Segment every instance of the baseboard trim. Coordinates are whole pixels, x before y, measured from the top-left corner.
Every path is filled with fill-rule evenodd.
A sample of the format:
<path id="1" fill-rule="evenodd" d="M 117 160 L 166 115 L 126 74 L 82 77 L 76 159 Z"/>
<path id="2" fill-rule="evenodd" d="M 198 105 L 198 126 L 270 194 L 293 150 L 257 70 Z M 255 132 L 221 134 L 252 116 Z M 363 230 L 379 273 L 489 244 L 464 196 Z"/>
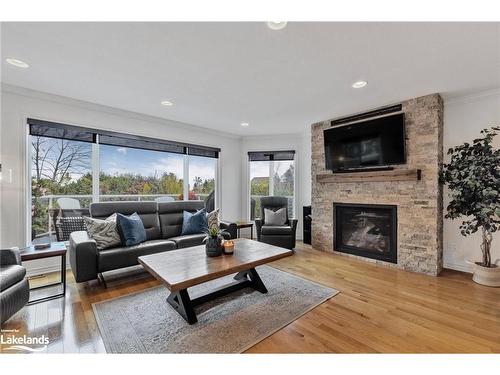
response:
<path id="1" fill-rule="evenodd" d="M 467 265 L 450 263 L 445 263 L 444 265 L 443 263 L 443 268 L 448 269 L 459 271 L 472 274 L 473 272 L 471 267 Z"/>

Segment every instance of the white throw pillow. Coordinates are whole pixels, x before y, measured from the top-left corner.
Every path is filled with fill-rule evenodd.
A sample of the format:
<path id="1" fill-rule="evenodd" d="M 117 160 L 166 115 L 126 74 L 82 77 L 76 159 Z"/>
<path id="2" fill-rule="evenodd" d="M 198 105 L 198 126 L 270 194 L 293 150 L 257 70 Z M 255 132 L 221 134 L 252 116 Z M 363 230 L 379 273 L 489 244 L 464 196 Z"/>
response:
<path id="1" fill-rule="evenodd" d="M 108 248 L 120 245 L 121 241 L 119 234 L 117 230 L 116 218 L 116 214 L 111 215 L 111 216 L 104 220 L 87 217 L 83 217 L 85 222 L 89 236 L 96 241 L 98 251 Z"/>
<path id="2" fill-rule="evenodd" d="M 270 226 L 281 226 L 285 224 L 286 222 L 286 208 L 282 208 L 276 211 L 274 211 L 265 208 L 264 211 L 265 220 L 264 224 Z"/>

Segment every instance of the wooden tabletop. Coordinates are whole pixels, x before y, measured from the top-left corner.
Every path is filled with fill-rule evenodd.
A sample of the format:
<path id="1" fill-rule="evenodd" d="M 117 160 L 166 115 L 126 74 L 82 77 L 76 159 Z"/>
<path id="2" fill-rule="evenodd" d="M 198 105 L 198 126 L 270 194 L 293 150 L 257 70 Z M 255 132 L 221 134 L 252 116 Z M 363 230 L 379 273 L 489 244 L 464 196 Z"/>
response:
<path id="1" fill-rule="evenodd" d="M 164 283 L 170 291 L 176 291 L 228 275 L 242 271 L 289 256 L 294 253 L 290 250 L 243 238 L 233 240 L 235 244 L 234 255 L 225 255 L 218 257 L 206 257 L 204 245 L 149 255 L 138 257 L 139 261 L 151 274 Z"/>
<path id="2" fill-rule="evenodd" d="M 48 248 L 40 249 L 35 249 L 33 245 L 20 249 L 21 260 L 24 261 L 31 260 L 40 259 L 58 256 L 64 255 L 67 251 L 66 244 L 63 242 L 52 242 Z"/>

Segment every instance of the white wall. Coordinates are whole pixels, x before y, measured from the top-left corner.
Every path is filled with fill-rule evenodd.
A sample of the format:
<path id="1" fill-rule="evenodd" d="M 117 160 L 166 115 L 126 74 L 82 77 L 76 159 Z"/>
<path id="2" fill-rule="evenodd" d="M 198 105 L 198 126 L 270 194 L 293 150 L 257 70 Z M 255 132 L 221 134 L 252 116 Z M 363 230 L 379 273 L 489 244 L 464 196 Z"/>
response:
<path id="1" fill-rule="evenodd" d="M 311 204 L 311 151 L 310 128 L 307 124 L 307 131 L 300 134 L 296 134 L 265 136 L 255 136 L 243 138 L 241 159 L 242 161 L 242 194 L 243 206 L 242 210 L 243 218 L 247 219 L 249 215 L 248 199 L 249 193 L 249 174 L 248 151 L 265 151 L 296 150 L 295 165 L 295 178 L 296 182 L 295 187 L 295 191 L 296 209 L 295 218 L 299 219 L 297 231 L 297 238 L 302 240 L 302 206 Z"/>
<path id="2" fill-rule="evenodd" d="M 21 246 L 26 242 L 28 180 L 27 179 L 27 133 L 26 118 L 30 117 L 71 124 L 185 142 L 221 148 L 220 161 L 221 200 L 220 205 L 223 219 L 234 220 L 242 217 L 241 188 L 241 141 L 239 137 L 213 131 L 191 125 L 157 118 L 48 94 L 6 85 L 2 85 L 1 107 L 0 158 L 4 177 L 1 182 L 0 247 Z M 8 181 L 9 170 L 12 170 L 12 181 Z"/>
<path id="3" fill-rule="evenodd" d="M 480 135 L 480 130 L 488 127 L 500 125 L 500 90 L 494 90 L 473 95 L 454 98 L 445 101 L 444 110 L 444 140 L 445 162 L 450 161 L 445 152 L 450 148 L 465 142 L 470 142 Z M 444 220 L 444 267 L 470 272 L 471 268 L 465 260 L 481 261 L 481 252 L 480 248 L 481 238 L 479 233 L 464 238 L 460 233 L 459 228 L 461 220 Z M 500 266 L 500 232 L 493 235 L 492 254 L 492 261 L 499 259 Z M 449 200 L 445 189 L 444 194 L 444 202 L 445 212 Z M 495 141 L 495 147 L 500 147 L 500 138 Z"/>

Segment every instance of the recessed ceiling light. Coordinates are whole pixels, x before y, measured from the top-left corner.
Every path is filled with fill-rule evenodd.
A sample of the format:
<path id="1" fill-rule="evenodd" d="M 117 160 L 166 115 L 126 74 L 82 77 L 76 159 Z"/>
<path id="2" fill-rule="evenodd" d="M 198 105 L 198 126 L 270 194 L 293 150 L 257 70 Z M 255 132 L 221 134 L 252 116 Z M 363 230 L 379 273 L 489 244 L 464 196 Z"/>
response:
<path id="1" fill-rule="evenodd" d="M 168 106 L 172 106 L 173 104 L 172 102 L 165 100 L 161 102 L 161 105 Z"/>
<path id="2" fill-rule="evenodd" d="M 239 124 L 243 127 L 248 127 L 249 125 L 249 123 L 247 122 L 242 122 Z"/>
<path id="3" fill-rule="evenodd" d="M 366 86 L 367 85 L 367 81 L 359 80 L 361 81 L 354 82 L 352 85 L 353 88 L 361 88 Z"/>
<path id="4" fill-rule="evenodd" d="M 6 58 L 6 62 L 14 66 L 21 68 L 28 68 L 29 66 L 30 65 L 25 62 L 17 59 L 11 58 Z"/>
<path id="5" fill-rule="evenodd" d="M 267 24 L 268 27 L 273 30 L 281 30 L 285 28 L 287 26 L 287 22 L 285 21 L 271 21 L 267 22 Z"/>

